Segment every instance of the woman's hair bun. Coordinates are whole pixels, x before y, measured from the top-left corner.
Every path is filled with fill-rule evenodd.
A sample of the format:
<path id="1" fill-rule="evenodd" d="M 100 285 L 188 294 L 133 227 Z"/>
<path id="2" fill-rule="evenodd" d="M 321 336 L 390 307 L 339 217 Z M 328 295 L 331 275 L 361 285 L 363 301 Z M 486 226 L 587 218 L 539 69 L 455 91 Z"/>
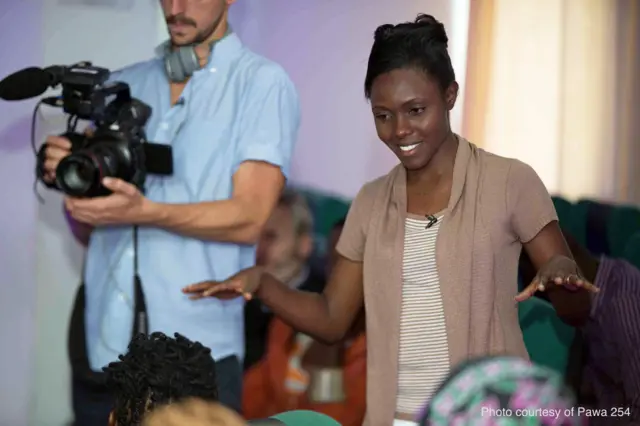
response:
<path id="1" fill-rule="evenodd" d="M 433 16 L 426 14 L 419 14 L 415 20 L 414 23 L 421 29 L 428 32 L 430 37 L 436 42 L 444 44 L 445 46 L 448 45 L 448 37 L 444 25 Z"/>
<path id="2" fill-rule="evenodd" d="M 424 40 L 428 40 L 431 42 L 441 44 L 447 47 L 448 43 L 448 39 L 444 25 L 431 15 L 425 14 L 419 14 L 414 22 L 409 22 L 401 23 L 396 25 L 388 24 L 381 25 L 375 30 L 374 37 L 374 41 L 383 41 L 388 40 L 397 35 L 419 35 Z"/>
<path id="3" fill-rule="evenodd" d="M 395 27 L 394 25 L 390 24 L 385 24 L 380 26 L 375 30 L 374 37 L 374 41 L 383 40 L 387 38 L 392 34 Z"/>

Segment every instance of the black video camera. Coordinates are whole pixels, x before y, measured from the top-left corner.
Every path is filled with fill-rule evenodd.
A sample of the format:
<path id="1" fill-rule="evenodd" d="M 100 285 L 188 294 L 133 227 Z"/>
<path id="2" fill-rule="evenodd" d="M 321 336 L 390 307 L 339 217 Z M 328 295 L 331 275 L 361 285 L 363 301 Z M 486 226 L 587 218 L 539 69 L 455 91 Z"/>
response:
<path id="1" fill-rule="evenodd" d="M 51 67 L 42 71 L 48 73 L 50 87 L 62 84 L 62 96 L 46 103 L 62 108 L 69 116 L 67 131 L 61 135 L 71 141 L 71 154 L 64 158 L 56 168 L 56 181 L 52 183 L 44 181 L 45 143 L 37 153 L 36 177 L 47 187 L 57 189 L 70 196 L 88 198 L 107 195 L 111 192 L 102 185 L 102 180 L 107 177 L 118 178 L 133 184 L 142 190 L 148 174 L 173 175 L 173 162 L 171 146 L 147 142 L 144 128 L 152 112 L 151 107 L 131 96 L 129 85 L 122 82 L 106 83 L 110 76 L 110 71 L 104 68 L 94 67 L 88 61 L 68 67 Z M 78 119 L 92 120 L 96 128 L 89 136 L 75 131 Z"/>

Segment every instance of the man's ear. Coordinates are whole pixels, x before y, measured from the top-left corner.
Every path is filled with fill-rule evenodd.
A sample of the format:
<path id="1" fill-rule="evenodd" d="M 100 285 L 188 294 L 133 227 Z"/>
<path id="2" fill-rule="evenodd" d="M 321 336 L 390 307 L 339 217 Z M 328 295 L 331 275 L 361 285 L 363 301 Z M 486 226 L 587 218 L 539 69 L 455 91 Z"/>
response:
<path id="1" fill-rule="evenodd" d="M 111 411 L 109 415 L 108 422 L 108 426 L 117 426 L 117 423 L 114 411 Z"/>

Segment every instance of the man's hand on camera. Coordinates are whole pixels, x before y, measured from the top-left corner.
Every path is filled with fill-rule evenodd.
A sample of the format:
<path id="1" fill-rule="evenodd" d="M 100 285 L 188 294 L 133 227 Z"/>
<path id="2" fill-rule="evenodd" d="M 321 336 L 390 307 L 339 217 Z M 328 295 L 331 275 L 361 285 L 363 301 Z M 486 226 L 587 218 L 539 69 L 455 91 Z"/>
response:
<path id="1" fill-rule="evenodd" d="M 105 178 L 102 185 L 114 192 L 108 196 L 83 199 L 66 197 L 65 205 L 71 216 L 78 221 L 93 225 L 135 225 L 148 223 L 157 205 L 148 199 L 133 185 L 122 180 L 114 178 Z"/>
<path id="2" fill-rule="evenodd" d="M 55 172 L 60 161 L 70 153 L 71 146 L 71 142 L 66 138 L 58 136 L 49 136 L 46 140 L 44 170 L 45 168 L 44 180 L 49 183 L 53 182 L 56 177 Z"/>

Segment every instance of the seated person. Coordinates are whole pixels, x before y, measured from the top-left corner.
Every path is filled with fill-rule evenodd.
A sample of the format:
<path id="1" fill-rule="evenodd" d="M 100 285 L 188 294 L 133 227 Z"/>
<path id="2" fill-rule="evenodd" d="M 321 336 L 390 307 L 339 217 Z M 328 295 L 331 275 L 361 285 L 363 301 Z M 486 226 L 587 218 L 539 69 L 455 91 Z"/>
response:
<path id="1" fill-rule="evenodd" d="M 323 271 L 317 271 L 310 267 L 309 260 L 313 250 L 313 225 L 312 214 L 304 197 L 291 189 L 286 189 L 280 198 L 277 206 L 274 210 L 263 231 L 257 247 L 257 264 L 268 268 L 272 274 L 292 287 L 308 291 L 320 292 L 324 289 L 325 279 Z M 266 344 L 268 327 L 273 315 L 259 300 L 255 299 L 245 303 L 245 338 L 246 346 L 244 366 L 245 370 L 260 360 L 264 354 Z"/>
<path id="2" fill-rule="evenodd" d="M 119 361 L 113 362 L 104 368 L 108 388 L 115 398 L 115 404 L 109 419 L 109 426 L 140 426 L 145 416 L 156 408 L 176 402 L 186 398 L 198 398 L 202 400 L 216 402 L 218 398 L 216 379 L 216 366 L 209 349 L 178 334 L 173 339 L 161 333 L 157 332 L 148 336 L 142 334 L 134 337 L 125 355 L 120 355 Z"/>
<path id="3" fill-rule="evenodd" d="M 609 411 L 609 417 L 594 417 L 589 420 L 590 425 L 625 425 L 640 424 L 640 271 L 625 260 L 609 258 L 603 255 L 598 259 L 592 255 L 573 238 L 564 231 L 565 238 L 578 265 L 586 279 L 594 284 L 601 290 L 597 293 L 590 295 L 590 303 L 578 303 L 568 312 L 557 315 L 580 328 L 577 338 L 581 341 L 581 357 L 583 364 L 580 368 L 580 384 L 577 390 L 579 402 L 589 401 L 592 407 Z M 525 258 L 521 260 L 523 279 L 529 280 L 533 278 Z M 611 414 L 612 410 L 619 410 L 615 419 Z"/>
<path id="4" fill-rule="evenodd" d="M 366 406 L 365 399 L 366 375 L 366 343 L 364 331 L 364 311 L 354 324 L 346 340 L 336 345 L 328 346 L 316 341 L 307 336 L 297 332 L 277 317 L 270 324 L 268 345 L 264 359 L 246 371 L 243 388 L 243 413 L 247 419 L 257 419 L 269 417 L 280 412 L 295 410 L 311 410 L 325 414 L 335 419 L 344 426 L 362 426 Z M 313 372 L 321 369 L 330 370 L 341 375 L 340 380 L 344 394 L 330 402 L 314 401 L 312 395 L 314 391 Z M 332 230 L 330 240 L 332 251 L 329 257 L 329 265 L 333 264 L 336 257 L 335 249 L 344 221 L 340 221 Z"/>

